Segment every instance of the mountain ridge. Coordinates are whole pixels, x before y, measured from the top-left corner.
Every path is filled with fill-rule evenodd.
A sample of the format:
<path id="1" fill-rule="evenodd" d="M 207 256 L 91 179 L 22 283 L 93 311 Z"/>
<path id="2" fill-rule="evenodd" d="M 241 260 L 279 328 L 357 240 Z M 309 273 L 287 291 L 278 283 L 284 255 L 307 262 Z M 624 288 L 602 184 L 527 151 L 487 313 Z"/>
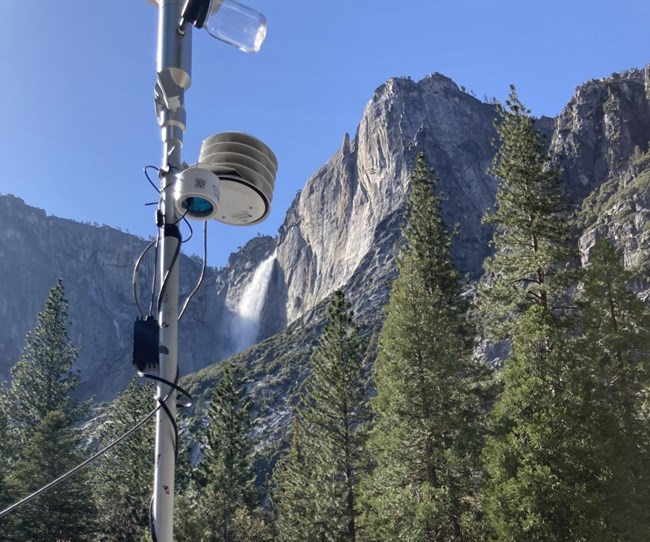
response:
<path id="1" fill-rule="evenodd" d="M 379 320 L 395 273 L 395 262 L 409 176 L 417 154 L 423 151 L 439 177 L 446 196 L 443 207 L 447 222 L 459 225 L 453 255 L 459 269 L 474 281 L 481 275 L 483 258 L 488 254 L 490 230 L 480 222 L 485 210 L 493 204 L 497 181 L 488 174 L 494 155 L 496 107 L 467 94 L 447 76 L 435 73 L 419 81 L 393 77 L 377 88 L 366 106 L 354 136 L 345 135 L 338 151 L 312 175 L 293 201 L 276 236 L 253 237 L 241 250 L 231 255 L 225 268 L 207 269 L 207 278 L 181 322 L 179 363 L 184 374 L 199 371 L 234 353 L 232 322 L 244 290 L 262 261 L 276 253 L 268 278 L 267 295 L 257 319 L 257 337 L 269 357 L 269 341 L 284 330 L 294 339 L 302 336 L 308 343 L 300 353 L 282 337 L 276 358 L 286 360 L 291 351 L 304 362 L 319 329 L 323 304 L 334 288 L 346 287 L 359 315 L 371 330 Z M 6 279 L 0 285 L 0 315 L 5 323 L 0 332 L 0 378 L 7 378 L 50 287 L 62 276 L 70 304 L 71 334 L 80 351 L 78 367 L 82 372 L 83 395 L 109 400 L 124 387 L 133 373 L 130 363 L 132 325 L 137 313 L 132 300 L 131 276 L 134 262 L 148 242 L 106 226 L 98 227 L 52 217 L 14 197 L 0 195 L 0 225 L 6 233 L 0 242 L 0 271 Z M 586 258 L 596 236 L 611 236 L 625 250 L 627 264 L 646 266 L 648 202 L 645 167 L 634 166 L 633 157 L 646 154 L 650 137 L 650 65 L 581 85 L 557 119 L 539 118 L 536 122 L 564 171 L 563 180 L 575 205 L 592 205 L 590 197 L 603 187 L 598 214 L 585 221 L 581 247 Z M 181 257 L 181 295 L 188 295 L 200 270 L 197 259 Z M 143 262 L 139 282 L 143 303 L 148 304 L 147 282 L 154 270 L 151 254 Z M 237 357 L 250 366 L 257 365 L 255 346 Z M 644 293 L 648 283 L 642 281 L 637 290 Z M 309 330 L 302 334 L 297 331 L 303 324 Z M 303 369 L 296 368 L 294 376 L 299 377 Z"/>

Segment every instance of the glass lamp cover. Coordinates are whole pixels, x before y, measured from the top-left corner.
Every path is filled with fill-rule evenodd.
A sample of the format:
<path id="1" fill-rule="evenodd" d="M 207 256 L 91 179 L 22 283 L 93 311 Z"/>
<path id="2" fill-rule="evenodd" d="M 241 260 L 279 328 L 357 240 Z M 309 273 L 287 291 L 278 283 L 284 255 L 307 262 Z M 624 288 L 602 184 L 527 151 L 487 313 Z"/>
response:
<path id="1" fill-rule="evenodd" d="M 255 53 L 259 51 L 266 35 L 266 18 L 260 13 L 233 0 L 211 0 L 207 21 L 204 26 L 210 35 L 245 52 Z"/>

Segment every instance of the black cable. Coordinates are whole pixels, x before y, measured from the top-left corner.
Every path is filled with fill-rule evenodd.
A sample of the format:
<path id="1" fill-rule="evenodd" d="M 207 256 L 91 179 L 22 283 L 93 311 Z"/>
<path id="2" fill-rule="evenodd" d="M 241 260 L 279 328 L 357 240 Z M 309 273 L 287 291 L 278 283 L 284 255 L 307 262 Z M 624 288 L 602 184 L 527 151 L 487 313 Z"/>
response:
<path id="1" fill-rule="evenodd" d="M 150 531 L 152 539 L 152 542 L 158 542 L 158 541 L 155 529 L 154 520 L 154 509 L 153 511 L 154 503 L 154 496 L 153 493 L 150 500 L 149 509 L 149 521 Z"/>
<path id="2" fill-rule="evenodd" d="M 153 241 L 145 248 L 136 261 L 132 276 L 132 285 L 134 301 L 137 308 L 142 318 L 145 318 L 145 314 L 140 305 L 137 293 L 137 273 L 140 265 L 144 257 L 154 244 L 157 244 L 157 239 Z M 159 189 L 152 180 L 149 175 L 148 170 L 153 169 L 159 171 L 157 167 L 152 165 L 148 165 L 143 168 L 143 173 L 148 181 L 156 191 L 157 193 L 161 193 Z M 151 316 L 151 311 L 153 304 L 153 300 L 155 285 L 155 271 L 154 273 L 154 280 L 152 286 L 152 300 L 150 307 L 149 313 Z M 152 204 L 160 204 L 160 202 Z M 145 205 L 151 205 L 150 203 Z"/>
<path id="3" fill-rule="evenodd" d="M 173 225 L 178 225 L 178 224 L 181 220 L 185 222 L 185 223 L 188 227 L 190 231 L 190 236 L 186 239 L 182 239 L 181 243 L 185 243 L 187 242 L 192 238 L 193 234 L 193 229 L 190 222 L 187 220 L 186 216 L 189 211 L 187 208 L 184 212 L 176 221 L 172 222 Z"/>
<path id="4" fill-rule="evenodd" d="M 156 291 L 157 277 L 157 271 L 156 273 L 158 262 L 159 255 L 160 237 L 158 233 L 155 241 L 156 251 L 155 249 L 154 264 L 154 271 L 152 275 L 151 294 L 149 309 L 149 314 L 151 317 L 152 313 Z"/>
<path id="5" fill-rule="evenodd" d="M 207 265 L 207 221 L 204 221 L 203 236 L 203 258 L 202 267 L 199 279 L 195 287 L 188 296 L 183 305 L 178 317 L 179 322 L 181 320 L 191 300 L 201 286 L 204 279 Z"/>
<path id="6" fill-rule="evenodd" d="M 151 296 L 148 315 L 152 315 L 153 308 L 156 292 L 157 274 L 156 272 L 158 260 L 160 235 L 158 234 L 155 240 L 150 243 L 139 257 L 135 265 L 133 275 L 133 290 L 135 303 L 142 318 L 146 318 L 137 298 L 136 287 L 137 271 L 143 257 L 151 248 L 155 243 L 156 249 L 154 263 L 154 272 L 152 276 L 151 287 Z M 143 172 L 147 180 L 158 194 L 162 192 L 150 177 L 148 170 L 152 169 L 159 173 L 161 169 L 153 165 L 148 165 L 143 168 Z M 157 202 L 146 203 L 145 205 L 158 205 L 157 218 L 157 226 L 162 226 L 159 223 L 161 214 L 160 207 L 162 200 L 160 197 Z"/>
<path id="7" fill-rule="evenodd" d="M 190 209 L 185 209 L 184 213 L 175 221 L 170 224 L 174 225 L 178 225 L 178 224 L 181 220 L 185 220 L 187 222 L 185 219 L 186 216 L 189 210 Z"/>
<path id="8" fill-rule="evenodd" d="M 174 382 L 171 382 L 161 377 L 149 373 L 139 372 L 137 373 L 139 377 L 146 378 L 162 383 L 170 387 L 179 394 L 176 399 L 177 403 L 176 402 L 177 407 L 186 408 L 190 408 L 192 405 L 192 398 L 190 394 L 178 385 L 180 372 L 177 367 L 177 372 Z M 163 398 L 155 397 L 159 404 L 158 408 L 162 408 L 165 413 L 168 417 L 173 427 L 174 433 L 174 448 L 175 460 L 178 460 L 178 425 L 174 417 L 166 403 L 172 393 L 171 391 Z M 184 403 L 179 403 L 179 397 L 186 396 L 189 400 Z"/>
<path id="9" fill-rule="evenodd" d="M 171 225 L 175 227 L 182 218 L 185 221 L 190 229 L 190 236 L 184 240 L 177 235 L 177 245 L 169 267 L 166 272 L 162 282 L 157 304 L 157 313 L 160 313 L 161 306 L 163 298 L 170 272 L 174 267 L 180 255 L 181 249 L 181 245 L 191 239 L 193 234 L 193 230 L 190 224 L 183 216 Z M 158 245 L 156 245 L 156 264 L 157 266 L 158 249 Z"/>
<path id="10" fill-rule="evenodd" d="M 139 422 L 125 433 L 104 448 L 64 474 L 44 486 L 36 491 L 5 509 L 0 512 L 0 518 L 10 513 L 20 506 L 29 502 L 47 491 L 51 489 L 91 463 L 130 436 L 139 429 L 162 408 L 160 404 L 155 409 L 148 414 Z"/>
<path id="11" fill-rule="evenodd" d="M 173 383 L 159 376 L 148 373 L 138 372 L 139 377 L 147 378 L 164 384 L 172 388 L 172 390 L 178 392 L 177 401 L 177 406 L 184 408 L 189 408 L 192 404 L 192 398 L 190 394 L 178 385 L 180 373 L 177 367 L 177 372 Z M 160 403 L 157 409 L 162 408 L 171 421 L 174 432 L 174 453 L 175 461 L 178 461 L 178 445 L 179 435 L 177 422 L 168 407 L 166 403 L 173 391 L 170 391 L 162 400 L 159 396 L 155 399 Z M 157 538 L 155 530 L 154 517 L 153 509 L 154 505 L 155 495 L 152 495 L 149 507 L 149 520 L 151 536 L 153 542 L 157 542 Z M 187 396 L 188 401 L 184 403 L 179 403 L 178 399 L 183 396 Z"/>
<path id="12" fill-rule="evenodd" d="M 193 229 L 190 222 L 187 220 L 186 216 L 189 210 L 190 209 L 186 209 L 182 216 L 179 217 L 176 221 L 171 224 L 176 225 L 178 225 L 179 222 L 183 221 L 188 227 L 190 231 L 190 235 L 185 239 L 182 239 L 182 235 L 181 237 L 181 241 L 179 241 L 183 244 L 189 241 L 193 236 Z"/>
<path id="13" fill-rule="evenodd" d="M 163 378 L 153 374 L 141 372 L 140 371 L 137 373 L 139 377 L 143 378 L 147 378 L 164 384 L 169 386 L 179 393 L 179 397 L 184 396 L 188 398 L 188 401 L 183 403 L 178 402 L 178 397 L 177 400 L 177 406 L 183 408 L 190 408 L 192 405 L 192 398 L 191 394 L 184 389 L 178 385 L 179 377 L 179 372 L 177 368 L 177 375 L 174 382 L 171 382 Z M 169 398 L 170 394 L 165 397 L 165 401 Z"/>
<path id="14" fill-rule="evenodd" d="M 190 231 L 188 238 L 183 240 L 179 233 L 172 235 L 178 239 L 178 243 L 170 265 L 162 281 L 160 292 L 158 296 L 157 311 L 159 314 L 162 301 L 167 285 L 169 275 L 180 255 L 180 245 L 189 241 L 193 236 L 193 229 L 186 217 L 189 210 L 185 210 L 183 214 L 170 225 L 177 226 L 180 221 L 184 221 L 187 225 Z M 154 245 L 152 241 L 138 259 L 134 268 L 133 279 L 132 279 L 135 303 L 142 318 L 146 317 L 138 301 L 136 281 L 137 279 L 137 271 L 142 259 L 146 253 Z M 161 169 L 152 165 L 148 165 L 143 168 L 144 174 L 148 181 L 157 192 L 161 194 L 174 186 L 176 182 L 175 178 L 170 182 L 166 184 L 162 190 L 157 187 L 150 177 L 148 171 L 150 169 L 154 169 L 160 174 Z M 152 292 L 149 310 L 149 315 L 152 315 L 155 296 L 155 287 L 157 280 L 157 275 L 154 271 L 152 282 Z M 157 225 L 162 228 L 161 208 L 162 198 L 158 202 Z M 159 249 L 160 233 L 155 242 L 156 247 L 155 268 L 157 268 L 159 253 Z M 171 169 L 180 169 L 169 166 L 171 172 Z M 166 229 L 166 233 L 170 231 Z"/>
<path id="15" fill-rule="evenodd" d="M 172 223 L 162 225 L 165 237 L 174 237 L 178 240 L 172 260 L 163 278 L 157 304 L 157 313 L 160 313 L 162 301 L 167 285 L 168 278 L 178 259 L 180 254 L 182 244 L 190 240 L 193 235 L 193 229 L 186 217 L 190 209 L 186 209 L 184 213 Z M 183 240 L 178 227 L 178 223 L 184 220 L 190 230 L 190 234 L 188 238 Z M 161 227 L 161 222 L 165 219 L 161 217 L 160 205 L 162 202 L 162 197 L 159 203 L 158 218 L 158 226 Z M 165 191 L 176 183 L 176 178 L 172 182 L 167 184 L 162 190 Z"/>
<path id="16" fill-rule="evenodd" d="M 188 227 L 190 231 L 190 234 L 188 238 L 183 240 L 182 243 L 185 243 L 189 241 L 193 236 L 193 229 L 190 222 L 186 219 L 188 218 L 183 217 L 183 221 L 185 222 Z"/>
<path id="17" fill-rule="evenodd" d="M 149 182 L 158 193 L 160 193 L 160 190 L 150 178 L 148 173 L 148 169 L 153 169 L 157 171 L 158 172 L 161 170 L 155 166 L 151 165 L 146 165 L 143 170 L 145 175 L 145 176 Z"/>
<path id="18" fill-rule="evenodd" d="M 133 293 L 135 304 L 142 318 L 146 317 L 140 305 L 137 293 L 137 273 L 140 265 L 144 257 L 153 245 L 157 243 L 157 239 L 154 241 L 150 242 L 140 255 L 136 261 L 133 271 L 132 278 L 132 283 Z M 150 313 L 151 315 L 151 308 Z"/>

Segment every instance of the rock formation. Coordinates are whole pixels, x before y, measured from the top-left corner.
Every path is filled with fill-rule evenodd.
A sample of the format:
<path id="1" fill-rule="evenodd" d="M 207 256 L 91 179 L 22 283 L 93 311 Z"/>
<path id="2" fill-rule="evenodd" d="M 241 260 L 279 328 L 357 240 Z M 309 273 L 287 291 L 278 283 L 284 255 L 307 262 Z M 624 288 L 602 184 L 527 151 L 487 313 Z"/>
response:
<path id="1" fill-rule="evenodd" d="M 278 264 L 282 271 L 287 300 L 287 321 L 291 322 L 311 309 L 334 289 L 345 285 L 360 268 L 361 263 L 376 249 L 378 239 L 387 235 L 386 228 L 388 224 L 398 233 L 399 220 L 390 218 L 401 213 L 408 188 L 408 177 L 418 152 L 424 152 L 441 180 L 441 186 L 448 198 L 445 207 L 448 222 L 460 224 L 455 256 L 461 269 L 474 277 L 480 274 L 482 261 L 487 249 L 487 232 L 479 223 L 485 208 L 494 199 L 495 182 L 487 173 L 494 151 L 491 142 L 496 135 L 493 125 L 495 108 L 464 93 L 449 78 L 434 73 L 418 83 L 408 79 L 392 79 L 377 89 L 365 109 L 357 133 L 352 140 L 346 133 L 341 149 L 307 183 L 290 208 L 278 237 Z M 398 239 L 394 234 L 391 245 Z"/>
<path id="2" fill-rule="evenodd" d="M 208 270 L 206 281 L 180 324 L 180 364 L 184 374 L 196 371 L 248 345 L 234 341 L 232 333 L 243 294 L 263 261 L 269 263 L 265 274 L 266 296 L 255 317 L 255 327 L 246 342 L 270 338 L 240 356 L 259 377 L 255 384 L 256 393 L 278 399 L 286 385 L 295 386 L 319 330 L 324 300 L 335 288 L 345 287 L 367 327 L 379 323 L 395 271 L 394 260 L 399 241 L 409 174 L 418 152 L 423 152 L 441 180 L 446 199 L 443 206 L 448 223 L 459 225 L 453 255 L 460 269 L 472 279 L 480 277 L 490 234 L 480 219 L 494 200 L 496 181 L 488 173 L 495 150 L 493 146 L 495 106 L 468 95 L 446 76 L 435 73 L 418 82 L 405 78 L 391 79 L 376 90 L 366 107 L 354 138 L 346 134 L 339 150 L 307 182 L 290 207 L 276 238 L 259 235 L 231 257 L 224 269 Z M 85 396 L 109 399 L 122 389 L 133 372 L 130 362 L 133 321 L 137 315 L 132 299 L 131 276 L 134 262 L 147 242 L 109 227 L 97 227 L 52 217 L 12 196 L 1 196 L 0 201 L 0 268 L 4 280 L 0 282 L 0 377 L 5 378 L 20 352 L 26 332 L 32 328 L 47 292 L 59 276 L 63 278 L 69 300 L 72 338 L 80 350 L 79 363 Z M 583 207 L 581 248 L 586 262 L 591 244 L 599 235 L 614 238 L 624 250 L 627 263 L 647 270 L 650 244 L 649 209 L 650 169 L 646 155 L 650 133 L 650 66 L 583 84 L 557 119 L 537 120 L 563 173 L 565 185 L 573 203 Z M 182 257 L 181 293 L 187 296 L 201 269 L 196 259 Z M 143 261 L 139 282 L 143 305 L 148 308 L 150 287 L 143 278 L 152 276 L 152 254 Z M 637 285 L 640 294 L 648 296 L 647 280 Z M 286 411 L 278 402 L 274 408 Z"/>

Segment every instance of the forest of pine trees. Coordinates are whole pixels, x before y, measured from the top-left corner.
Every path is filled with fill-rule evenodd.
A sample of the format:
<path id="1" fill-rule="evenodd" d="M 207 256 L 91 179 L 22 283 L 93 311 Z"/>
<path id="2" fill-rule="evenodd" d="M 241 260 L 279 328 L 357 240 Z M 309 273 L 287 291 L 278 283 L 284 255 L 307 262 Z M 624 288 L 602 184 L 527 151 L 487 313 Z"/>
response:
<path id="1" fill-rule="evenodd" d="M 572 211 L 563 196 L 559 171 L 553 167 L 533 120 L 512 87 L 507 103 L 499 107 L 497 151 L 491 172 L 499 181 L 495 205 L 484 218 L 492 228 L 492 255 L 484 262 L 485 275 L 478 285 L 467 284 L 451 260 L 455 228 L 445 223 L 438 178 L 419 154 L 412 174 L 397 271 L 377 342 L 364 335 L 344 291 L 332 293 L 323 330 L 310 359 L 309 375 L 302 388 L 283 450 L 276 462 L 261 457 L 249 384 L 244 369 L 231 362 L 224 363 L 219 381 L 212 391 L 204 424 L 181 420 L 175 527 L 175 540 L 239 542 L 474 542 L 643 542 L 650 532 L 650 309 L 629 289 L 636 276 L 623 266 L 622 255 L 607 238 L 596 241 L 586 267 L 580 267 L 572 237 Z M 152 386 L 135 381 L 99 416 L 74 396 L 80 380 L 72 369 L 77 354 L 68 334 L 67 304 L 61 280 L 51 291 L 7 383 L 0 390 L 0 508 L 4 508 L 54 479 L 132 427 L 153 409 Z M 1 541 L 149 541 L 148 513 L 153 462 L 153 423 L 147 425 L 90 467 L 0 519 Z M 477 356 L 478 346 L 496 345 L 505 355 L 496 368 Z"/>

